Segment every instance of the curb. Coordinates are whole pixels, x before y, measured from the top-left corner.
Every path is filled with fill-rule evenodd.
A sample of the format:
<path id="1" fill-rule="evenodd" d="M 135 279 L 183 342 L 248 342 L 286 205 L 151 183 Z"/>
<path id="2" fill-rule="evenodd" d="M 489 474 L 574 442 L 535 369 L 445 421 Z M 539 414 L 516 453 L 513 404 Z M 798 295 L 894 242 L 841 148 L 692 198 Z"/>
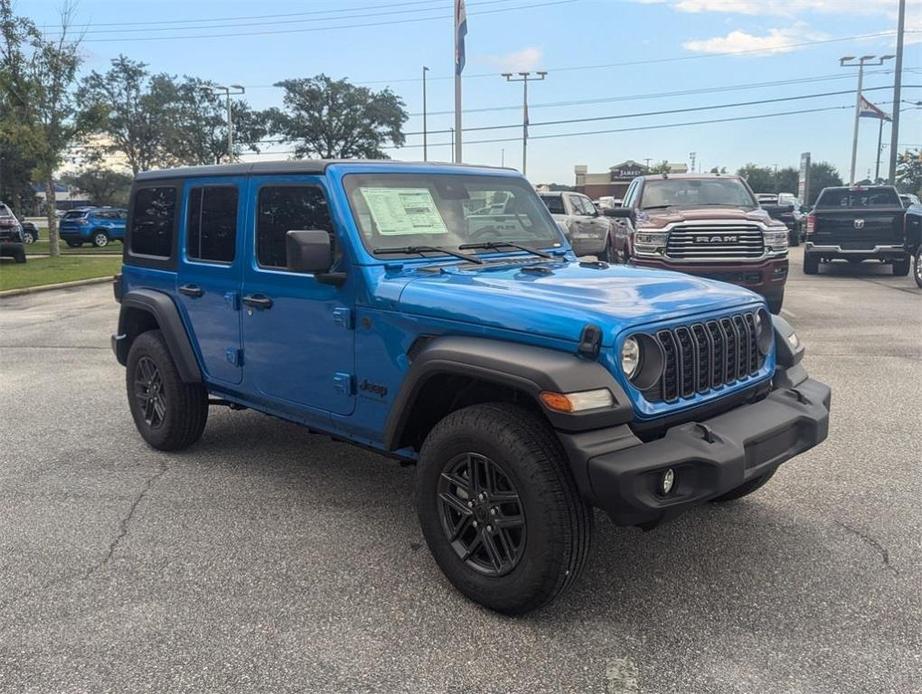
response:
<path id="1" fill-rule="evenodd" d="M 113 276 L 106 276 L 104 277 L 94 278 L 54 284 L 0 291 L 0 299 L 67 288 L 106 283 L 113 282 Z"/>

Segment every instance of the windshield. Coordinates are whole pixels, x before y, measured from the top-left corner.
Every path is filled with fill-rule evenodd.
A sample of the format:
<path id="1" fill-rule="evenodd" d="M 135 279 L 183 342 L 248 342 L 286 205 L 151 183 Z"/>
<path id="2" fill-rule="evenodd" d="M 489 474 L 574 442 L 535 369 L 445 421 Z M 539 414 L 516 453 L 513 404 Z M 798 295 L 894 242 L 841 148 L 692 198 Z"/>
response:
<path id="1" fill-rule="evenodd" d="M 680 179 L 660 179 L 648 180 L 644 183 L 641 205 L 642 209 L 674 207 L 713 206 L 744 207 L 758 207 L 751 193 L 740 180 L 731 178 L 711 179 Z"/>
<path id="2" fill-rule="evenodd" d="M 858 189 L 836 188 L 825 189 L 821 194 L 815 207 L 831 208 L 903 207 L 901 203 L 895 188 L 889 187 Z"/>
<path id="3" fill-rule="evenodd" d="M 503 176 L 411 174 L 351 174 L 344 179 L 351 206 L 365 246 L 373 253 L 378 249 L 425 246 L 455 250 L 466 244 L 508 242 L 534 249 L 561 246 L 561 233 L 527 181 Z"/>
<path id="4" fill-rule="evenodd" d="M 11 217 L 12 213 L 9 209 L 5 204 L 0 203 L 0 217 Z"/>

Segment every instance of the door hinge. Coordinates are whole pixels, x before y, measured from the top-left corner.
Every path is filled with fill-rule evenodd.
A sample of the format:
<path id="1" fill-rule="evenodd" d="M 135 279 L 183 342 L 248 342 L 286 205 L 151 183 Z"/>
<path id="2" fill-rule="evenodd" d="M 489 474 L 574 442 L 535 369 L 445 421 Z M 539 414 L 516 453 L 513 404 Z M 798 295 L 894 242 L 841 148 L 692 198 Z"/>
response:
<path id="1" fill-rule="evenodd" d="M 225 353 L 227 361 L 232 365 L 240 367 L 243 365 L 243 350 L 238 348 L 227 348 Z"/>
<path id="2" fill-rule="evenodd" d="M 235 311 L 240 310 L 240 296 L 239 292 L 235 291 L 231 291 L 225 293 L 223 298 L 230 308 Z"/>
<path id="3" fill-rule="evenodd" d="M 334 323 L 346 329 L 353 329 L 352 313 L 351 309 L 340 307 L 333 309 L 333 313 Z"/>
<path id="4" fill-rule="evenodd" d="M 334 388 L 339 394 L 350 396 L 354 393 L 353 374 L 342 372 L 336 372 L 333 377 Z"/>

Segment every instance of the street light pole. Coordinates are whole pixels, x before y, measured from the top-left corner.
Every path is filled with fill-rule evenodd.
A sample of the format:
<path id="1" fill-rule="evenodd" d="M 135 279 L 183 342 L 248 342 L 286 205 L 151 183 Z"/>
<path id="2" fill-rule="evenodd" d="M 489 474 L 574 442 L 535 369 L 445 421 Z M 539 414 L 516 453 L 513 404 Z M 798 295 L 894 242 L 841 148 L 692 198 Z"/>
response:
<path id="1" fill-rule="evenodd" d="M 900 119 L 901 87 L 904 45 L 906 0 L 900 0 L 899 5 L 896 55 L 893 99 L 894 109 L 891 125 L 891 148 L 889 160 L 889 169 L 888 182 L 893 185 L 896 181 L 896 165 L 898 154 L 898 146 Z"/>
<path id="2" fill-rule="evenodd" d="M 856 181 L 856 174 L 857 152 L 859 129 L 859 123 L 863 85 L 863 72 L 865 65 L 881 65 L 887 60 L 893 58 L 892 54 L 879 57 L 872 55 L 866 55 L 859 58 L 856 64 L 854 56 L 847 56 L 840 58 L 840 66 L 845 67 L 858 66 L 858 78 L 854 117 L 853 137 L 850 170 L 850 185 L 854 185 Z"/>
<path id="3" fill-rule="evenodd" d="M 523 82 L 523 130 L 522 153 L 522 173 L 525 177 L 527 168 L 527 147 L 529 118 L 528 113 L 528 81 L 542 81 L 546 78 L 547 72 L 543 71 L 536 72 L 537 77 L 532 77 L 530 72 L 518 72 L 518 77 L 513 77 L 513 73 L 502 73 L 502 76 L 509 82 Z"/>
<path id="4" fill-rule="evenodd" d="M 204 90 L 213 93 L 222 93 L 225 95 L 227 116 L 227 149 L 228 161 L 233 161 L 234 155 L 233 122 L 231 96 L 241 95 L 245 93 L 245 88 L 240 85 L 233 84 L 228 86 L 216 85 L 203 87 Z"/>
<path id="5" fill-rule="evenodd" d="M 880 117 L 879 122 L 879 133 L 877 149 L 876 165 L 874 182 L 877 183 L 880 177 L 880 163 L 883 146 L 882 139 L 882 134 L 884 119 Z"/>
<path id="6" fill-rule="evenodd" d="M 427 153 L 427 90 L 426 75 L 430 68 L 423 66 L 422 71 L 422 85 L 423 89 L 422 98 L 423 112 L 422 110 L 423 128 L 423 160 L 428 162 Z"/>

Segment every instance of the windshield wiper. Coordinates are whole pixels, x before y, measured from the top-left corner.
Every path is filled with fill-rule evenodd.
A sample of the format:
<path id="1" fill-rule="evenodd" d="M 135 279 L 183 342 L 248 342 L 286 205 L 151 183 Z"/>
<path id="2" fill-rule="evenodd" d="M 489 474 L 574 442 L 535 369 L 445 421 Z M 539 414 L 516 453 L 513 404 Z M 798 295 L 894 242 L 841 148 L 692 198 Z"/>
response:
<path id="1" fill-rule="evenodd" d="M 506 247 L 524 251 L 540 257 L 550 259 L 554 257 L 550 254 L 515 243 L 506 241 L 491 241 L 485 242 L 463 244 L 459 246 L 459 250 L 486 249 L 498 249 Z"/>
<path id="2" fill-rule="evenodd" d="M 426 245 L 416 245 L 414 246 L 377 248 L 373 249 L 373 254 L 418 254 L 425 257 L 425 253 L 443 253 L 467 261 L 478 264 L 484 264 L 483 260 L 477 256 L 466 254 L 451 250 L 434 246 Z"/>

